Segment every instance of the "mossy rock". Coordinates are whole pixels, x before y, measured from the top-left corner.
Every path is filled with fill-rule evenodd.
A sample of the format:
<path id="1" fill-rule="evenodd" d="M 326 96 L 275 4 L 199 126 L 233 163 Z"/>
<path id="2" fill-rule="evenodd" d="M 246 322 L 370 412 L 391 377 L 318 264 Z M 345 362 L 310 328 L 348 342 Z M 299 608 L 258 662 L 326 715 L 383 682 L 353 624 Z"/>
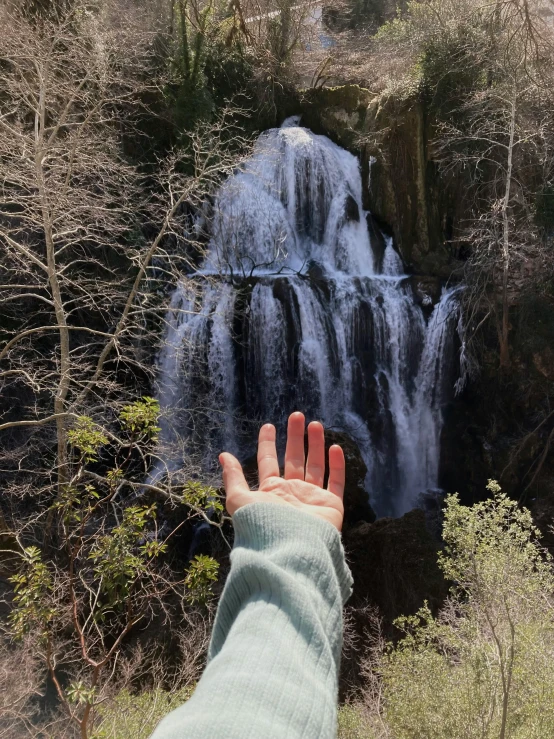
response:
<path id="1" fill-rule="evenodd" d="M 334 87 L 312 88 L 302 91 L 301 98 L 302 123 L 317 133 L 322 133 L 346 148 L 355 148 L 356 142 L 356 134 L 361 132 L 364 127 L 367 109 L 374 96 L 368 89 L 352 84 Z"/>
<path id="2" fill-rule="evenodd" d="M 359 112 L 366 109 L 375 95 L 369 90 L 358 85 L 352 84 L 333 87 L 311 88 L 303 91 L 303 100 L 308 103 L 323 108 L 340 108 L 344 110 L 348 113 Z"/>
<path id="3" fill-rule="evenodd" d="M 435 118 L 427 103 L 416 90 L 407 97 L 399 97 L 389 93 L 375 94 L 360 85 L 349 84 L 341 86 L 306 90 L 301 93 L 302 124 L 329 137 L 337 143 L 360 156 L 363 182 L 366 186 L 363 206 L 381 221 L 391 226 L 397 247 L 409 271 L 436 276 L 444 280 L 449 279 L 453 270 L 458 268 L 455 251 L 451 244 L 454 227 L 465 217 L 462 182 L 459 178 L 446 181 L 441 177 L 432 144 L 434 137 Z"/>

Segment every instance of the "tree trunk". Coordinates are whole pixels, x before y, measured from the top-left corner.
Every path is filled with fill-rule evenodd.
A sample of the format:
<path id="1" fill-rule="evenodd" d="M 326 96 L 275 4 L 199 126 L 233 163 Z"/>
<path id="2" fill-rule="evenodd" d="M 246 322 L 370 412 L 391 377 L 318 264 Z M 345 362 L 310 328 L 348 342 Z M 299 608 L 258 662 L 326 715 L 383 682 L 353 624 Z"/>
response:
<path id="1" fill-rule="evenodd" d="M 502 222 L 503 226 L 502 247 L 502 323 L 500 335 L 500 366 L 506 370 L 510 364 L 509 339 L 509 317 L 508 284 L 510 261 L 510 230 L 509 211 L 511 192 L 515 128 L 517 88 L 514 92 L 511 106 L 508 151 L 505 190 L 502 206 Z"/>
<path id="2" fill-rule="evenodd" d="M 186 0 L 179 0 L 180 29 L 181 31 L 181 47 L 183 62 L 183 71 L 186 79 L 190 79 L 191 69 L 190 46 L 189 41 L 187 27 Z"/>
<path id="3" fill-rule="evenodd" d="M 42 217 L 42 224 L 46 250 L 46 260 L 48 271 L 48 280 L 53 302 L 60 342 L 60 359 L 59 380 L 54 402 L 54 412 L 56 416 L 57 442 L 57 475 L 59 492 L 68 479 L 67 464 L 67 433 L 65 413 L 65 406 L 70 384 L 70 354 L 69 331 L 67 324 L 65 308 L 58 278 L 52 222 L 49 205 L 47 187 L 45 181 L 44 164 L 47 154 L 45 142 L 47 79 L 47 69 L 39 69 L 40 89 L 38 104 L 35 116 L 35 174 Z"/>

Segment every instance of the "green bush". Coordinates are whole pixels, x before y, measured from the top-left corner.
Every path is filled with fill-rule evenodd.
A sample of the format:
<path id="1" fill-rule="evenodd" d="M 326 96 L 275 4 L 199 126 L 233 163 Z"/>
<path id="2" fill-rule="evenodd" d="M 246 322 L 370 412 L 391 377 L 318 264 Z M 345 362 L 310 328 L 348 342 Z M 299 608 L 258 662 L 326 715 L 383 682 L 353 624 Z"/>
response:
<path id="1" fill-rule="evenodd" d="M 337 739 L 377 739 L 378 735 L 374 730 L 363 706 L 359 704 L 344 704 L 339 708 L 338 717 L 338 730 Z"/>
<path id="2" fill-rule="evenodd" d="M 442 115 L 448 115 L 455 109 L 459 118 L 459 105 L 468 94 L 487 85 L 486 62 L 490 40 L 479 12 L 470 12 L 463 1 L 459 5 L 433 0 L 428 3 L 408 2 L 406 14 L 400 14 L 382 26 L 375 37 L 377 44 L 386 49 L 399 49 L 408 59 L 403 73 L 413 81 L 417 81 L 419 92 L 428 98 L 433 108 Z"/>
<path id="3" fill-rule="evenodd" d="M 497 484 L 489 482 L 492 499 L 469 508 L 463 507 L 454 495 L 447 498 L 444 528 L 445 549 L 439 561 L 445 576 L 454 582 L 451 599 L 436 619 L 426 606 L 413 616 L 396 621 L 404 636 L 396 647 L 390 647 L 381 664 L 385 704 L 384 717 L 394 739 L 543 739 L 554 735 L 554 614 L 552 606 L 554 583 L 550 562 L 541 549 L 530 513 L 502 494 Z"/>
<path id="4" fill-rule="evenodd" d="M 157 688 L 135 695 L 126 690 L 121 691 L 113 700 L 98 707 L 99 723 L 92 739 L 147 739 L 164 716 L 187 701 L 194 689 L 190 687 L 186 687 L 174 692 L 170 692 Z"/>

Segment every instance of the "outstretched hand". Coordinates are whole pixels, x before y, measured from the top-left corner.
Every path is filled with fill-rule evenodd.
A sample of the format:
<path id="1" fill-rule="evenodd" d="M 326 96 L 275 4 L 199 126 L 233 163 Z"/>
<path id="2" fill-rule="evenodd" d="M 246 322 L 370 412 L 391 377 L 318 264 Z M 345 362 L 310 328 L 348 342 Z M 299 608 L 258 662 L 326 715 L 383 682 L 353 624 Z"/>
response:
<path id="1" fill-rule="evenodd" d="M 324 433 L 322 424 L 314 421 L 308 425 L 308 455 L 306 463 L 304 446 L 305 420 L 303 413 L 295 412 L 289 417 L 285 458 L 284 479 L 280 477 L 275 440 L 276 432 L 274 425 L 266 424 L 260 429 L 257 454 L 259 481 L 259 490 L 250 490 L 239 461 L 230 453 L 222 453 L 219 458 L 223 471 L 227 510 L 231 515 L 247 504 L 257 502 L 272 502 L 295 507 L 330 523 L 340 531 L 342 526 L 344 512 L 343 501 L 345 478 L 345 458 L 340 446 L 334 445 L 329 448 L 329 476 L 327 489 L 323 488 L 325 469 L 325 456 Z"/>

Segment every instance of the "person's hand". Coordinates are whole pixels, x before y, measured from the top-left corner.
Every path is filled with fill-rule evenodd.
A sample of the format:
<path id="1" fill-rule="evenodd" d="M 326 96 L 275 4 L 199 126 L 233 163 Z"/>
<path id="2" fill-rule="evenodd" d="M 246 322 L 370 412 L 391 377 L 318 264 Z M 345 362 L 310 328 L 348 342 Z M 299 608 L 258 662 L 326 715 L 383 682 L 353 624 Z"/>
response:
<path id="1" fill-rule="evenodd" d="M 275 442 L 276 434 L 274 425 L 266 424 L 260 429 L 257 455 L 259 479 L 259 490 L 249 490 L 240 462 L 230 453 L 222 453 L 219 458 L 223 471 L 227 510 L 231 515 L 246 504 L 258 502 L 272 502 L 291 506 L 323 519 L 341 530 L 344 515 L 343 498 L 345 479 L 345 458 L 340 446 L 334 445 L 329 448 L 329 477 L 327 489 L 323 488 L 325 465 L 324 431 L 321 423 L 313 421 L 308 426 L 308 455 L 306 464 L 304 447 L 305 419 L 303 413 L 297 412 L 289 416 L 285 459 L 284 480 L 280 475 Z"/>

